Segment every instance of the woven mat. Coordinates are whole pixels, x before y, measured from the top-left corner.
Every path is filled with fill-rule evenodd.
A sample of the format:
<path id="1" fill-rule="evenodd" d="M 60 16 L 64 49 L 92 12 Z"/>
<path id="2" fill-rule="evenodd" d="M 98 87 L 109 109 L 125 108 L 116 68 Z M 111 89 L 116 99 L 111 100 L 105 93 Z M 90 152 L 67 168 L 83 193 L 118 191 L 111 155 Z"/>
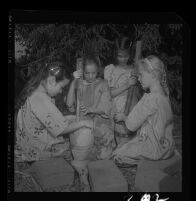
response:
<path id="1" fill-rule="evenodd" d="M 37 192 L 37 189 L 34 183 L 30 177 L 25 177 L 20 174 L 16 173 L 15 172 L 14 184 L 15 188 L 15 192 Z M 70 184 L 70 185 L 56 187 L 54 188 L 46 189 L 45 192 L 80 192 L 79 181 L 77 174 L 75 176 L 75 181 L 74 185 Z M 121 168 L 119 167 L 120 170 L 126 179 L 127 180 L 129 192 L 133 191 L 134 189 L 134 183 L 135 179 L 136 171 L 137 168 L 133 167 L 129 168 Z M 21 171 L 29 167 L 31 165 L 27 163 L 18 163 L 16 167 L 15 165 L 15 169 Z"/>

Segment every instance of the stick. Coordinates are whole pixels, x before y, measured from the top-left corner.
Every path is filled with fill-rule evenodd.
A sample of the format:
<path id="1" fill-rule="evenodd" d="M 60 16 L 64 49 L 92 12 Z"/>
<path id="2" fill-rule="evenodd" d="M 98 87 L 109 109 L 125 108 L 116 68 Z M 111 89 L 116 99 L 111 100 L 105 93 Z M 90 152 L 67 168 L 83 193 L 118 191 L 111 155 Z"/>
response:
<path id="1" fill-rule="evenodd" d="M 80 119 L 80 104 L 79 95 L 80 97 L 79 86 L 80 82 L 83 80 L 83 76 L 81 77 L 79 78 L 81 79 L 78 79 L 77 95 L 76 100 L 77 100 L 76 107 L 77 105 L 76 112 L 76 121 L 79 121 Z M 77 63 L 76 70 L 80 70 L 81 69 L 82 71 L 82 58 L 78 58 L 77 61 Z"/>
<path id="2" fill-rule="evenodd" d="M 136 44 L 136 49 L 135 58 L 135 62 L 139 60 L 141 57 L 141 51 L 142 41 L 137 41 Z"/>
<path id="3" fill-rule="evenodd" d="M 137 94 L 136 90 L 138 90 L 136 85 L 131 87 L 130 87 L 128 91 L 127 100 L 124 113 L 126 114 L 124 115 L 128 115 L 133 107 L 133 98 L 135 94 L 136 92 Z M 142 43 L 141 41 L 137 41 L 136 44 L 136 50 L 135 55 L 134 62 L 137 62 L 141 57 L 141 47 Z M 134 100 L 135 102 L 137 101 L 135 100 Z"/>

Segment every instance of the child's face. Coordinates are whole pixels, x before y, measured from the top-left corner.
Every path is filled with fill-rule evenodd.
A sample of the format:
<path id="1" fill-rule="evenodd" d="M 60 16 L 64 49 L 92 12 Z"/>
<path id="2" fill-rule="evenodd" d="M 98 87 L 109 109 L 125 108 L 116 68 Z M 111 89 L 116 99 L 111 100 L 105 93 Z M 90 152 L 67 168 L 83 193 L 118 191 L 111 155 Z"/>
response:
<path id="1" fill-rule="evenodd" d="M 69 81 L 66 77 L 64 80 L 57 82 L 56 81 L 55 77 L 49 77 L 49 79 L 47 81 L 47 91 L 50 96 L 53 97 L 61 93 L 62 93 L 63 88 L 67 85 L 68 85 Z"/>
<path id="2" fill-rule="evenodd" d="M 85 67 L 84 72 L 84 77 L 87 82 L 91 83 L 95 81 L 97 76 L 97 68 L 96 64 L 92 63 L 91 64 L 87 64 Z"/>
<path id="3" fill-rule="evenodd" d="M 129 56 L 128 52 L 120 50 L 119 50 L 117 55 L 117 59 L 119 64 L 123 65 L 127 64 L 128 60 L 129 60 Z"/>
<path id="4" fill-rule="evenodd" d="M 152 78 L 152 73 L 150 73 L 144 70 L 143 68 L 139 67 L 138 78 L 139 81 L 144 89 L 148 89 L 150 87 L 153 77 Z"/>

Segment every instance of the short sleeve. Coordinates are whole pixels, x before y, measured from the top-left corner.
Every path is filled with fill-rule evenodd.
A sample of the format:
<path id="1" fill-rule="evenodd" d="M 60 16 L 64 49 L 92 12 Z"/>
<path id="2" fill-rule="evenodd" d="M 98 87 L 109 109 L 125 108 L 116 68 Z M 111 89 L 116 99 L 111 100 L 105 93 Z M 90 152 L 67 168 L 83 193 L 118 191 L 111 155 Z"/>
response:
<path id="1" fill-rule="evenodd" d="M 156 97 L 150 94 L 144 94 L 144 95 L 141 100 L 137 103 L 131 112 L 128 116 L 125 122 L 126 125 L 129 130 L 134 131 L 138 129 L 147 119 L 150 116 L 154 114 L 157 110 Z"/>
<path id="2" fill-rule="evenodd" d="M 108 81 L 109 84 L 111 81 L 111 75 L 114 68 L 114 66 L 115 65 L 111 64 L 107 66 L 106 66 L 104 70 L 104 78 L 107 82 Z"/>
<path id="3" fill-rule="evenodd" d="M 37 93 L 30 97 L 30 103 L 32 111 L 35 115 L 40 121 L 42 123 L 43 123 L 47 130 L 55 137 L 62 133 L 64 129 L 68 126 L 68 121 L 64 118 L 62 114 L 55 105 L 51 102 L 49 97 L 47 97 L 47 95 Z"/>

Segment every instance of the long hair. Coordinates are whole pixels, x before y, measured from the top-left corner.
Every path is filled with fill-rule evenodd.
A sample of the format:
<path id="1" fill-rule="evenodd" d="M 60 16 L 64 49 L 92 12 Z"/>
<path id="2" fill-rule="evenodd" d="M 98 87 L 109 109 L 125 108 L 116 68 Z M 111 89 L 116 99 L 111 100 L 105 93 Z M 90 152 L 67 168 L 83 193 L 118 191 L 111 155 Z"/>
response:
<path id="1" fill-rule="evenodd" d="M 16 100 L 15 109 L 15 114 L 25 102 L 27 98 L 28 97 L 33 93 L 36 88 L 40 85 L 41 81 L 45 80 L 49 75 L 54 76 L 55 76 L 56 80 L 57 83 L 65 78 L 70 78 L 70 75 L 66 69 L 65 65 L 61 62 L 60 61 L 56 61 L 51 63 L 46 63 L 42 65 L 36 74 L 28 81 L 26 85 L 21 92 L 18 99 Z"/>

